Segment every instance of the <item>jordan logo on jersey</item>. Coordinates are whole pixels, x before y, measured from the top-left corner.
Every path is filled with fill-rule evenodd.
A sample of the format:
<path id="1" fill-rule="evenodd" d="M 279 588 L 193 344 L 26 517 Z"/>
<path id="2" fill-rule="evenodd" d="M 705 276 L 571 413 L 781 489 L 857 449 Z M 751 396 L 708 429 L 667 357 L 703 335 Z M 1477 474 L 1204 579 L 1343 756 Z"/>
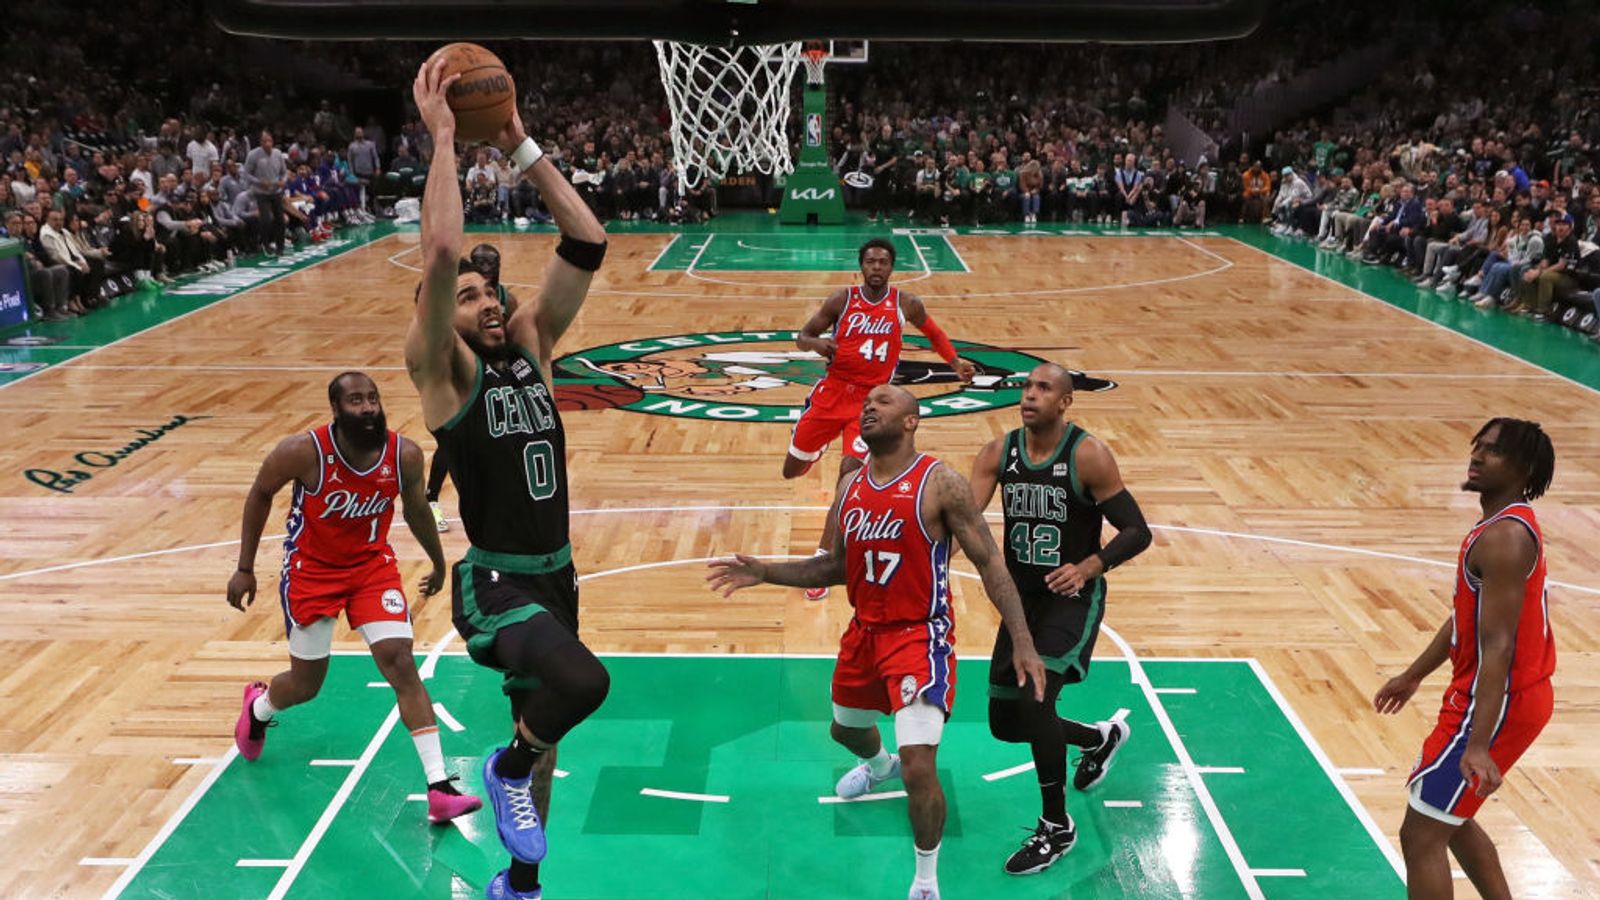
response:
<path id="1" fill-rule="evenodd" d="M 894 333 L 898 324 L 894 319 L 871 315 L 863 312 L 853 312 L 846 317 L 843 326 L 841 337 L 846 337 L 858 335 L 867 336 L 884 335 Z"/>
<path id="2" fill-rule="evenodd" d="M 325 519 L 330 518 L 352 519 L 373 516 L 385 512 L 390 507 L 390 499 L 376 491 L 371 497 L 363 498 L 354 492 L 341 489 L 329 493 L 324 497 L 325 508 L 319 518 Z"/>
<path id="3" fill-rule="evenodd" d="M 899 540 L 904 532 L 904 519 L 897 516 L 891 511 L 885 511 L 875 518 L 867 509 L 855 507 L 846 511 L 842 519 L 846 541 Z"/>

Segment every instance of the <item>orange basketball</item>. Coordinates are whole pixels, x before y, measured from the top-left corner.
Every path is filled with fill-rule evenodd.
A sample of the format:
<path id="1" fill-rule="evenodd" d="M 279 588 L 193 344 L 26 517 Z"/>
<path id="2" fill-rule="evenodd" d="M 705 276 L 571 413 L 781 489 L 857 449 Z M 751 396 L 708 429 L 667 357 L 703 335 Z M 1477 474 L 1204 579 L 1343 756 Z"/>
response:
<path id="1" fill-rule="evenodd" d="M 455 114 L 457 139 L 467 142 L 487 141 L 497 136 L 513 116 L 516 93 L 514 81 L 502 62 L 494 53 L 477 44 L 459 42 L 442 46 L 429 57 L 429 65 L 441 58 L 445 60 L 442 78 L 459 73 L 461 77 L 447 90 L 447 103 Z"/>

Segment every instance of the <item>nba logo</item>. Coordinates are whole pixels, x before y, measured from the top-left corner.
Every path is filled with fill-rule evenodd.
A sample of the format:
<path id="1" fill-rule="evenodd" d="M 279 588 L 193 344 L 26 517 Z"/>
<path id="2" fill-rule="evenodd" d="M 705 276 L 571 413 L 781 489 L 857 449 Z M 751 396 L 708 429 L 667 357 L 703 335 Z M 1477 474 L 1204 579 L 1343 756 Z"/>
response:
<path id="1" fill-rule="evenodd" d="M 821 146 L 822 140 L 822 126 L 821 113 L 809 113 L 806 118 L 806 145 L 813 147 Z"/>

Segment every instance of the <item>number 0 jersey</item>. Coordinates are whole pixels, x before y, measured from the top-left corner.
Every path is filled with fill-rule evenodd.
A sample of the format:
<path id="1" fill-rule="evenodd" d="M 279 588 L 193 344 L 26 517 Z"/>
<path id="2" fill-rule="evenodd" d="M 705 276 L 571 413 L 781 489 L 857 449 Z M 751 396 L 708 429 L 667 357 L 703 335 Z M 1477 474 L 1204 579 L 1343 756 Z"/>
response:
<path id="1" fill-rule="evenodd" d="M 329 567 L 352 568 L 363 566 L 381 555 L 395 556 L 387 540 L 396 500 L 402 489 L 399 459 L 399 436 L 393 431 L 387 432 L 383 451 L 369 469 L 357 470 L 344 459 L 334 439 L 331 422 L 309 432 L 318 455 L 319 477 L 315 487 L 295 482 L 287 523 L 284 560 L 285 571 L 304 558 Z"/>
<path id="2" fill-rule="evenodd" d="M 1077 563 L 1101 548 L 1102 514 L 1097 504 L 1087 495 L 1080 482 L 1075 462 L 1076 449 L 1089 433 L 1069 422 L 1061 441 L 1044 464 L 1034 465 L 1026 453 L 1024 429 L 1010 431 L 1003 441 L 998 482 L 1001 492 L 1004 521 L 1004 550 L 1007 567 L 1022 596 L 1045 597 L 1053 596 L 1044 579 L 1048 573 L 1066 563 Z M 1090 583 L 1079 593 L 1093 597 L 1095 585 Z"/>
<path id="3" fill-rule="evenodd" d="M 884 297 L 875 303 L 866 299 L 861 286 L 850 287 L 844 308 L 834 327 L 836 353 L 828 368 L 828 377 L 871 388 L 890 382 L 897 366 L 902 346 L 903 319 L 899 306 L 899 290 L 889 286 Z"/>
<path id="4" fill-rule="evenodd" d="M 930 481 L 930 472 L 941 463 L 933 457 L 920 454 L 904 472 L 881 487 L 870 478 L 871 458 L 855 474 L 847 486 L 838 514 L 846 561 L 847 590 L 857 620 L 867 626 L 880 626 L 937 623 L 943 637 L 953 629 L 949 592 L 949 536 L 936 541 L 928 534 L 920 514 L 922 496 Z"/>
<path id="5" fill-rule="evenodd" d="M 498 371 L 477 359 L 478 376 L 468 401 L 452 419 L 433 432 L 441 448 L 448 453 L 449 470 L 459 496 L 459 514 L 474 550 L 525 556 L 570 555 L 567 482 L 564 429 L 552 395 L 540 375 L 537 362 L 517 347 L 504 371 Z"/>

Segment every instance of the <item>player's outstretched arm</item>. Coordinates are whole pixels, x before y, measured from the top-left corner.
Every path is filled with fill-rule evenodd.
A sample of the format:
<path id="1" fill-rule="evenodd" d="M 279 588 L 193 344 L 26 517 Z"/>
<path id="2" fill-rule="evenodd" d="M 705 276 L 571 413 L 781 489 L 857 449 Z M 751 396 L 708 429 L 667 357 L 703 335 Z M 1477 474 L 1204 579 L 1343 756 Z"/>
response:
<path id="1" fill-rule="evenodd" d="M 1520 523 L 1509 519 L 1490 525 L 1473 545 L 1468 563 L 1476 565 L 1482 577 L 1478 623 L 1478 683 L 1474 712 L 1460 770 L 1479 797 L 1487 797 L 1499 787 L 1503 775 L 1488 751 L 1503 709 L 1512 656 L 1521 612 L 1526 580 L 1538 561 L 1538 548 L 1532 533 Z"/>
<path id="2" fill-rule="evenodd" d="M 1080 443 L 1073 453 L 1082 484 L 1090 498 L 1101 498 L 1097 502 L 1105 517 L 1118 532 L 1103 548 L 1083 559 L 1063 566 L 1046 575 L 1046 584 L 1054 593 L 1074 596 L 1091 580 L 1137 556 L 1151 545 L 1152 536 L 1138 503 L 1122 481 L 1116 462 L 1108 447 L 1098 439 L 1090 437 Z"/>
<path id="3" fill-rule="evenodd" d="M 919 330 L 928 338 L 931 348 L 948 364 L 953 368 L 964 383 L 970 383 L 976 373 L 976 367 L 969 361 L 959 358 L 950 338 L 928 313 L 919 296 L 902 291 L 900 295 L 900 307 L 907 321 Z"/>
<path id="4" fill-rule="evenodd" d="M 271 511 L 274 496 L 290 481 L 298 478 L 304 485 L 317 481 L 319 470 L 315 446 L 310 436 L 302 433 L 284 439 L 271 451 L 263 462 L 245 500 L 242 518 L 241 537 L 236 571 L 228 582 L 226 599 L 231 606 L 242 611 L 254 602 L 256 590 L 254 570 L 260 539 Z"/>
<path id="5" fill-rule="evenodd" d="M 421 227 L 423 276 L 412 325 L 406 340 L 406 362 L 414 382 L 421 388 L 450 379 L 458 338 L 452 323 L 455 308 L 458 266 L 462 248 L 464 220 L 462 197 L 456 180 L 455 119 L 446 101 L 446 89 L 460 75 L 442 76 L 444 61 L 421 65 L 413 85 L 413 97 L 434 144 L 434 155 L 424 190 Z M 454 407 L 444 411 L 445 418 L 454 413 Z"/>
<path id="6" fill-rule="evenodd" d="M 519 113 L 513 112 L 512 120 L 496 141 L 509 154 L 520 170 L 526 171 L 561 232 L 555 256 L 546 269 L 537 300 L 514 311 L 506 325 L 510 339 L 536 355 L 542 369 L 548 373 L 556 344 L 570 326 L 584 303 L 595 272 L 599 269 L 606 252 L 606 234 L 601 223 L 573 187 L 551 161 L 545 159 L 536 142 L 527 136 Z"/>
<path id="7" fill-rule="evenodd" d="M 424 454 L 415 442 L 402 437 L 400 441 L 400 467 L 404 488 L 401 496 L 403 516 L 408 529 L 427 554 L 431 564 L 431 571 L 420 580 L 417 591 L 421 597 L 430 596 L 438 592 L 442 586 L 447 566 L 438 534 L 438 530 L 426 497 Z"/>
<path id="8" fill-rule="evenodd" d="M 796 587 L 823 587 L 844 583 L 846 571 L 842 530 L 836 530 L 835 542 L 829 553 L 813 556 L 801 561 L 770 563 L 753 557 L 737 554 L 731 559 L 716 560 L 709 564 L 710 572 L 706 579 L 712 589 L 726 597 L 741 589 L 765 583 Z M 835 498 L 828 514 L 830 518 L 837 519 L 846 486 L 854 476 L 853 472 L 842 478 L 835 492 Z"/>
<path id="9" fill-rule="evenodd" d="M 986 444 L 977 455 L 974 461 L 970 481 L 970 485 L 975 509 L 981 516 L 989 504 L 997 486 L 1004 440 L 996 439 Z"/>
<path id="10" fill-rule="evenodd" d="M 974 504 L 970 485 L 961 475 L 943 464 L 933 470 L 934 487 L 933 499 L 937 506 L 937 514 L 979 572 L 988 598 L 1000 613 L 1003 625 L 1009 633 L 1013 644 L 1013 662 L 1020 687 L 1024 687 L 1031 679 L 1036 700 L 1043 701 L 1045 684 L 1045 667 L 1037 653 L 1024 616 L 1019 593 L 1002 560 L 989 528 Z"/>
<path id="11" fill-rule="evenodd" d="M 814 352 L 822 356 L 831 363 L 837 350 L 836 340 L 823 334 L 832 328 L 841 316 L 848 297 L 848 289 L 839 289 L 832 293 L 804 324 L 796 338 L 796 344 L 799 349 Z"/>

